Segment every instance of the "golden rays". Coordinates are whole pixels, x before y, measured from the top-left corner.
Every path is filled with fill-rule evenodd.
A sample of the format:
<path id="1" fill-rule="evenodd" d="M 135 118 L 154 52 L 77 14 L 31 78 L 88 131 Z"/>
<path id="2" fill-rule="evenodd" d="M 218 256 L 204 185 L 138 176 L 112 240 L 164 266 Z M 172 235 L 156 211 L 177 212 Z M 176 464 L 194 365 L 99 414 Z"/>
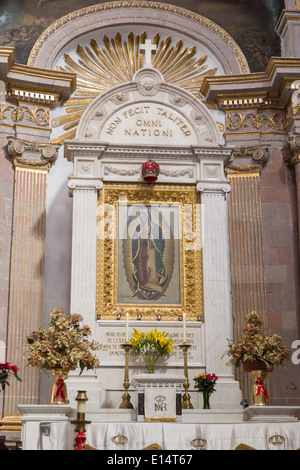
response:
<path id="1" fill-rule="evenodd" d="M 60 144 L 66 139 L 71 139 L 75 137 L 78 124 L 83 113 L 90 103 L 99 95 L 113 87 L 133 80 L 135 72 L 143 66 L 144 55 L 139 46 L 145 42 L 146 34 L 136 35 L 130 32 L 124 41 L 118 32 L 114 38 L 109 39 L 106 35 L 103 39 L 103 47 L 99 47 L 95 39 L 91 39 L 89 46 L 84 47 L 77 45 L 76 59 L 67 54 L 64 55 L 65 67 L 58 66 L 58 70 L 76 73 L 77 77 L 77 90 L 74 95 L 63 103 L 66 113 L 52 120 L 52 127 L 63 126 L 64 133 L 51 141 Z M 174 46 L 170 37 L 163 39 L 157 34 L 153 41 L 156 46 L 156 50 L 152 57 L 152 66 L 163 75 L 165 82 L 175 85 L 191 93 L 197 98 L 201 98 L 199 91 L 202 82 L 205 76 L 216 74 L 216 68 L 207 70 L 206 55 L 197 58 L 196 47 L 189 48 L 185 47 L 180 39 Z"/>

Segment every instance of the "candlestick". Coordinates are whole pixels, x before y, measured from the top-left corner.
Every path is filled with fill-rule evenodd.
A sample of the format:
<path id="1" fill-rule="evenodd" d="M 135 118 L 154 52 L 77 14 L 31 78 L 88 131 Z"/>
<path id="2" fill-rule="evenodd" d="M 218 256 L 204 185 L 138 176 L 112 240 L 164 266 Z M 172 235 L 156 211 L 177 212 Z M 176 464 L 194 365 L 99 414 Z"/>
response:
<path id="1" fill-rule="evenodd" d="M 187 357 L 187 350 L 192 346 L 190 345 L 185 343 L 181 345 L 178 346 L 183 350 L 184 360 L 184 370 L 185 380 L 183 386 L 185 390 L 182 400 L 182 408 L 185 409 L 193 409 L 193 406 L 190 401 L 190 396 L 188 392 L 189 386 L 188 376 Z"/>
<path id="2" fill-rule="evenodd" d="M 130 348 L 132 348 L 131 344 L 126 342 L 125 344 L 121 344 L 120 346 L 125 350 L 125 363 L 124 380 L 123 384 L 125 391 L 123 395 L 122 396 L 122 402 L 119 407 L 121 409 L 130 409 L 134 408 L 130 400 L 130 396 L 128 392 L 128 389 L 130 385 L 129 378 L 129 354 Z"/>
<path id="3" fill-rule="evenodd" d="M 129 315 L 127 311 L 126 316 L 126 330 L 125 343 L 128 343 L 129 337 Z"/>
<path id="4" fill-rule="evenodd" d="M 183 313 L 183 341 L 185 345 L 186 342 L 186 315 L 187 314 Z"/>
<path id="5" fill-rule="evenodd" d="M 71 422 L 76 425 L 75 430 L 77 432 L 86 432 L 85 425 L 91 423 L 91 421 L 86 421 L 85 418 L 86 406 L 86 402 L 88 399 L 86 393 L 86 391 L 78 391 L 78 393 L 76 397 L 77 405 L 77 419 Z"/>

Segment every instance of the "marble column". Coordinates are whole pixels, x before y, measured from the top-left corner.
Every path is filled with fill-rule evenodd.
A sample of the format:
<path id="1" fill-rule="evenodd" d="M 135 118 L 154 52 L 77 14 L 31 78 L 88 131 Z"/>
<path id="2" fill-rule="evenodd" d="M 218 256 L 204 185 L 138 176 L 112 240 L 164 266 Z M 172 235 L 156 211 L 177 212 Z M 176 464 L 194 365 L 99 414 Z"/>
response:
<path id="1" fill-rule="evenodd" d="M 22 382 L 11 380 L 10 386 L 5 388 L 4 417 L 2 421 L 2 429 L 18 430 L 19 420 L 17 406 L 20 402 L 33 404 L 39 402 L 39 369 L 30 367 L 26 368 L 27 360 L 25 356 L 26 338 L 32 331 L 40 327 L 41 321 L 44 285 L 44 263 L 45 241 L 46 209 L 47 185 L 48 172 L 56 156 L 56 147 L 50 144 L 20 140 L 10 136 L 8 140 L 8 153 L 11 158 L 15 169 L 12 242 L 10 266 L 9 316 L 7 334 L 7 355 L 8 361 L 18 366 Z"/>
<path id="2" fill-rule="evenodd" d="M 219 182 L 203 181 L 197 184 L 197 189 L 201 194 L 202 227 L 203 247 L 203 281 L 204 303 L 204 313 L 206 353 L 206 372 L 218 374 L 218 400 L 225 404 L 227 408 L 237 407 L 241 398 L 239 384 L 234 378 L 232 367 L 225 365 L 229 358 L 223 355 L 227 348 L 227 339 L 232 339 L 233 332 L 232 319 L 231 286 L 228 215 L 227 194 L 230 190 L 230 186 L 227 181 Z"/>
<path id="3" fill-rule="evenodd" d="M 97 246 L 97 208 L 98 190 L 102 188 L 103 184 L 101 180 L 78 180 L 72 178 L 69 182 L 69 187 L 72 191 L 73 203 L 72 247 L 71 289 L 70 313 L 79 313 L 83 315 L 84 321 L 91 325 L 95 320 L 96 279 L 96 266 L 97 258 L 96 254 Z"/>
<path id="4" fill-rule="evenodd" d="M 70 313 L 77 313 L 83 315 L 83 324 L 89 326 L 92 332 L 91 340 L 96 338 L 96 309 L 96 278 L 97 256 L 97 211 L 98 191 L 103 187 L 103 182 L 97 176 L 98 153 L 87 156 L 83 153 L 71 159 L 74 163 L 74 176 L 69 178 L 68 187 L 73 200 L 72 246 Z M 67 381 L 68 397 L 72 406 L 76 407 L 75 398 L 78 390 L 86 390 L 88 398 L 87 406 L 94 411 L 99 408 L 101 384 L 97 376 L 97 371 L 85 371 L 79 376 L 79 370 L 70 374 Z"/>

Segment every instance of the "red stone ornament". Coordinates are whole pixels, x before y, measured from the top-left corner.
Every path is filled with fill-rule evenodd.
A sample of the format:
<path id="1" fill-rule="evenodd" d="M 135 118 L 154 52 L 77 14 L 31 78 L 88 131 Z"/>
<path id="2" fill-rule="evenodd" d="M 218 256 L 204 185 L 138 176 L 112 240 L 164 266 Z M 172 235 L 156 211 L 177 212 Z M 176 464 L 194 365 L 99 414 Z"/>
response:
<path id="1" fill-rule="evenodd" d="M 142 167 L 142 175 L 145 181 L 148 182 L 155 182 L 157 179 L 159 174 L 160 168 L 158 164 L 154 161 L 153 160 L 149 160 L 143 164 Z"/>

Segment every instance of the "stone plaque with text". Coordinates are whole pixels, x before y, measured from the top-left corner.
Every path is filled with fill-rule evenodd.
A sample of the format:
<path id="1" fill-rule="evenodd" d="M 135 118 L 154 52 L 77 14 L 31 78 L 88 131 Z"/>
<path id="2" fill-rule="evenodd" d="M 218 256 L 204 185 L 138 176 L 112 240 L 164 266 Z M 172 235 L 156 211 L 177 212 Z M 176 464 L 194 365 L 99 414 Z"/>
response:
<path id="1" fill-rule="evenodd" d="M 100 354 L 101 367 L 124 366 L 124 351 L 121 347 L 121 344 L 125 343 L 126 329 L 126 322 L 121 320 L 111 321 L 100 320 L 98 323 L 97 341 L 104 347 Z M 172 337 L 174 342 L 173 353 L 169 356 L 158 360 L 157 367 L 161 366 L 174 367 L 182 367 L 183 361 L 183 357 L 182 352 L 179 346 L 183 343 L 183 331 L 182 322 L 155 322 L 131 321 L 129 324 L 129 339 L 134 328 L 140 331 L 146 332 L 153 329 L 166 332 Z M 187 322 L 186 327 L 186 342 L 191 345 L 188 351 L 188 358 L 189 366 L 197 367 L 201 367 L 205 365 L 204 350 L 204 324 L 200 322 Z M 144 367 L 144 363 L 142 359 L 134 354 L 130 354 L 130 366 L 140 367 Z"/>

